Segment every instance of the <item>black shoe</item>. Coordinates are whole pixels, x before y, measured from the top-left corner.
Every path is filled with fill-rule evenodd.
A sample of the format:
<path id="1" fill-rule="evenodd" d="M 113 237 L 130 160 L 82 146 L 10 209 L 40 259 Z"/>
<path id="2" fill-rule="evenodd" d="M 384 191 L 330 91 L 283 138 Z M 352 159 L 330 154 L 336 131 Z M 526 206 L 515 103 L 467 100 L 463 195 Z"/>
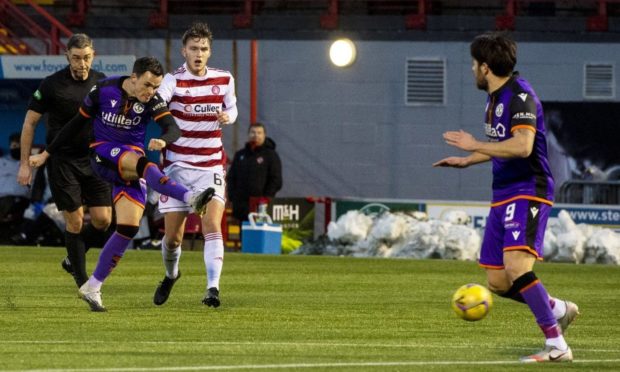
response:
<path id="1" fill-rule="evenodd" d="M 61 263 L 62 268 L 68 273 L 73 276 L 75 276 L 74 270 L 70 261 L 68 257 L 65 257 Z"/>
<path id="2" fill-rule="evenodd" d="M 190 199 L 189 203 L 192 207 L 194 209 L 195 213 L 201 216 L 205 213 L 207 205 L 214 195 L 215 193 L 215 189 L 210 187 L 204 190 L 197 194 L 194 194 Z"/>
<path id="3" fill-rule="evenodd" d="M 219 291 L 216 287 L 212 287 L 207 290 L 207 294 L 203 300 L 202 301 L 203 304 L 216 308 L 220 306 Z"/>
<path id="4" fill-rule="evenodd" d="M 80 278 L 75 272 L 71 263 L 68 257 L 65 257 L 61 263 L 62 268 L 69 274 L 72 276 L 78 288 L 80 288 L 88 279 L 88 277 L 84 278 Z"/>
<path id="5" fill-rule="evenodd" d="M 169 278 L 166 275 L 160 283 L 155 292 L 154 296 L 153 301 L 155 305 L 161 305 L 166 302 L 175 283 L 181 276 L 181 272 L 179 270 L 177 277 L 173 279 Z"/>

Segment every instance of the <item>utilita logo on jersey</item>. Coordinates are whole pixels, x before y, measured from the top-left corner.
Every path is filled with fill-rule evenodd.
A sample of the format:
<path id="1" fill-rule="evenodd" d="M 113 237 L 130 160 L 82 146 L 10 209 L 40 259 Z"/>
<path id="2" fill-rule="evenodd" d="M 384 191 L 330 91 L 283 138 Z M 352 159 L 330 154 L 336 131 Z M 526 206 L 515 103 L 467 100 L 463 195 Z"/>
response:
<path id="1" fill-rule="evenodd" d="M 215 114 L 221 108 L 220 105 L 208 104 L 198 104 L 194 105 L 185 105 L 184 107 L 184 111 L 188 113 L 210 114 Z"/>
<path id="2" fill-rule="evenodd" d="M 490 138 L 492 141 L 496 141 L 506 136 L 505 135 L 506 129 L 504 125 L 500 123 L 497 124 L 494 128 L 491 123 L 485 123 L 485 132 L 486 136 Z"/>
<path id="3" fill-rule="evenodd" d="M 131 119 L 121 115 L 109 112 L 102 112 L 102 120 L 105 125 L 117 127 L 122 127 L 128 130 L 132 126 L 139 125 L 141 122 L 141 116 L 136 116 L 135 118 Z"/>

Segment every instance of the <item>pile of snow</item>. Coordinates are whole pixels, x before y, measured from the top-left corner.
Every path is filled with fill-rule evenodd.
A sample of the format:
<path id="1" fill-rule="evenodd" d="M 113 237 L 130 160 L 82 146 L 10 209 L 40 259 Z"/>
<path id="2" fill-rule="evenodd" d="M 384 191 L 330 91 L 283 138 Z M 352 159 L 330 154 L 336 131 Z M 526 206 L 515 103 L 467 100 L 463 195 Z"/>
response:
<path id="1" fill-rule="evenodd" d="M 587 263 L 620 264 L 620 236 L 612 230 L 585 224 L 575 224 L 568 213 L 563 210 L 560 212 L 556 221 L 550 222 L 546 230 L 544 250 L 545 260 L 560 262 Z"/>
<path id="2" fill-rule="evenodd" d="M 453 211 L 442 216 L 442 220 L 430 219 L 424 212 L 385 212 L 378 215 L 367 215 L 359 211 L 349 211 L 337 220 L 329 223 L 327 236 L 313 242 L 306 243 L 290 254 L 342 255 L 358 257 L 435 258 L 466 260 L 478 260 L 483 232 L 467 226 L 471 219 L 465 211 Z M 557 219 L 548 224 L 544 242 L 545 261 L 620 264 L 620 236 L 612 230 L 583 224 L 576 225 L 566 211 L 561 211 Z"/>
<path id="3" fill-rule="evenodd" d="M 305 244 L 291 254 L 309 254 L 342 255 L 362 257 L 441 258 L 467 260 L 477 260 L 481 241 L 479 233 L 474 229 L 463 225 L 469 222 L 469 217 L 463 212 L 448 214 L 441 220 L 429 220 L 427 215 L 422 212 L 405 213 L 401 212 L 393 213 L 386 212 L 376 216 L 369 216 L 357 211 L 350 211 L 339 218 L 336 222 L 332 221 L 328 226 L 327 239 L 323 238 L 311 243 Z"/>

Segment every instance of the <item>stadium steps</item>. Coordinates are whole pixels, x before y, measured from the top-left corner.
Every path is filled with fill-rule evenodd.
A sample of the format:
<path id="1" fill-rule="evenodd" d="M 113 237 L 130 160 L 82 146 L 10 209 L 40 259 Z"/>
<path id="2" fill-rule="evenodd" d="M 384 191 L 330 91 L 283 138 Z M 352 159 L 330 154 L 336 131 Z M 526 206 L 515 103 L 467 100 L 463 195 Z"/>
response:
<path id="1" fill-rule="evenodd" d="M 20 55 L 31 54 L 29 49 L 27 45 L 14 35 L 10 31 L 8 28 L 0 27 L 0 54 Z"/>
<path id="2" fill-rule="evenodd" d="M 0 22 L 0 45 L 5 54 L 59 54 L 64 52 L 65 46 L 60 39 L 64 37 L 70 37 L 73 33 L 58 19 L 49 12 L 55 13 L 52 7 L 47 6 L 55 3 L 49 0 L 41 1 L 20 1 L 0 0 L 0 8 L 2 15 Z M 39 41 L 32 44 L 26 43 L 19 38 L 23 36 L 33 37 Z"/>

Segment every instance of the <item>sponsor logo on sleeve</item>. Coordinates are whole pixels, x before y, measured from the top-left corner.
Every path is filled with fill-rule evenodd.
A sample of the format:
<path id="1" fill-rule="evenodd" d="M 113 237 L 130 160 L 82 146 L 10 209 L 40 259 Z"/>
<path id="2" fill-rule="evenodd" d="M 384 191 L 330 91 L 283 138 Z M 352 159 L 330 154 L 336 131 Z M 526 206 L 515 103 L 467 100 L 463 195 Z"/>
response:
<path id="1" fill-rule="evenodd" d="M 160 109 L 167 108 L 167 106 L 165 102 L 161 102 L 157 104 L 153 107 L 154 112 L 155 111 L 156 111 Z"/>
<path id="2" fill-rule="evenodd" d="M 512 117 L 512 119 L 521 120 L 536 120 L 537 118 L 535 114 L 530 112 L 516 112 Z"/>

